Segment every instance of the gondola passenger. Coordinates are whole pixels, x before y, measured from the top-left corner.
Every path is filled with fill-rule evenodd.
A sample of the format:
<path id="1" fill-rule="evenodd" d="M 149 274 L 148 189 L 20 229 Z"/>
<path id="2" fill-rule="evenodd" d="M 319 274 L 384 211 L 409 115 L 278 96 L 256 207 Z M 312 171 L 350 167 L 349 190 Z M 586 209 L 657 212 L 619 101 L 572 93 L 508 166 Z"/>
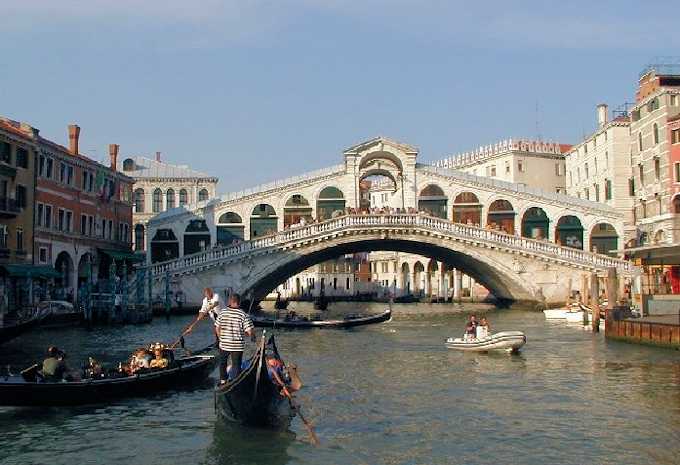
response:
<path id="1" fill-rule="evenodd" d="M 68 369 L 64 360 L 64 354 L 56 347 L 52 346 L 48 348 L 47 357 L 43 362 L 42 367 L 42 374 L 45 379 L 49 381 L 60 381 L 65 378 Z"/>
<path id="2" fill-rule="evenodd" d="M 488 321 L 486 317 L 482 317 L 476 329 L 476 338 L 479 339 L 483 339 L 489 336 L 490 331 L 490 327 L 488 323 Z"/>
<path id="3" fill-rule="evenodd" d="M 164 356 L 163 351 L 163 347 L 160 345 L 156 345 L 154 348 L 154 359 L 151 360 L 149 367 L 153 369 L 162 369 L 167 368 L 169 364 L 169 360 Z"/>
<path id="4" fill-rule="evenodd" d="M 474 340 L 476 337 L 476 329 L 478 324 L 475 315 L 470 315 L 469 320 L 465 328 L 464 340 Z"/>

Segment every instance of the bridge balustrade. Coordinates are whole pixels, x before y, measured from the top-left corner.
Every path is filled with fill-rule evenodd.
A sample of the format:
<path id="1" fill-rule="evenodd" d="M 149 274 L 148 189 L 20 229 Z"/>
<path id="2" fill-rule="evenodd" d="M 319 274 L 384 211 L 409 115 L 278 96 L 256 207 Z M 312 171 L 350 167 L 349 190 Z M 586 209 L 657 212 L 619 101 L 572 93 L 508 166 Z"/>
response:
<path id="1" fill-rule="evenodd" d="M 296 227 L 270 235 L 228 246 L 219 247 L 171 261 L 151 265 L 152 273 L 156 276 L 163 275 L 167 272 L 197 267 L 217 262 L 223 259 L 304 239 L 315 237 L 332 232 L 373 226 L 384 227 L 406 227 L 410 226 L 423 228 L 440 233 L 448 233 L 454 236 L 477 240 L 504 246 L 522 251 L 532 252 L 554 256 L 565 261 L 576 262 L 600 268 L 615 267 L 629 272 L 633 266 L 627 261 L 547 242 L 508 234 L 501 231 L 491 230 L 469 225 L 419 214 L 392 214 L 346 215 L 323 222 Z"/>

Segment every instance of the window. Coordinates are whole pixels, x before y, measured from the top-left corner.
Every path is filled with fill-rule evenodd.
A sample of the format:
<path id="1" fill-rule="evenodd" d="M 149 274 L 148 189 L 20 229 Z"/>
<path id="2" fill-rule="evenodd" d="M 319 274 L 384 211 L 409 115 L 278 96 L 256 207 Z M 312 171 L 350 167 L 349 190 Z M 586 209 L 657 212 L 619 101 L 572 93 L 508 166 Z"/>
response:
<path id="1" fill-rule="evenodd" d="M 153 194 L 152 211 L 153 213 L 157 213 L 162 211 L 162 193 L 161 189 L 158 188 L 154 190 Z"/>
<path id="2" fill-rule="evenodd" d="M 0 248 L 5 249 L 7 248 L 7 239 L 8 233 L 7 226 L 5 225 L 1 225 L 0 223 Z"/>
<path id="3" fill-rule="evenodd" d="M 674 178 L 675 182 L 680 182 L 680 162 L 676 162 L 675 164 L 674 162 Z"/>
<path id="4" fill-rule="evenodd" d="M 605 200 L 611 200 L 612 198 L 612 182 L 610 179 L 606 179 L 605 182 Z"/>
<path id="5" fill-rule="evenodd" d="M 510 173 L 510 163 L 506 161 L 505 164 L 505 173 L 508 174 Z"/>
<path id="6" fill-rule="evenodd" d="M 145 229 L 142 224 L 137 224 L 134 229 L 135 239 L 134 238 L 135 246 L 135 251 L 143 251 L 145 246 L 144 242 Z"/>
<path id="7" fill-rule="evenodd" d="M 185 189 L 181 189 L 179 193 L 179 207 L 184 206 L 188 204 L 188 194 L 186 190 Z"/>
<path id="8" fill-rule="evenodd" d="M 558 162 L 556 163 L 555 164 L 555 172 L 556 176 L 560 176 L 562 175 L 561 170 L 561 166 L 559 162 Z"/>
<path id="9" fill-rule="evenodd" d="M 207 189 L 202 189 L 199 191 L 198 198 L 199 202 L 206 201 L 208 200 L 209 196 Z"/>
<path id="10" fill-rule="evenodd" d="M 133 159 L 127 159 L 123 161 L 123 171 L 133 171 L 135 168 L 135 163 Z"/>
<path id="11" fill-rule="evenodd" d="M 65 183 L 67 178 L 67 167 L 65 163 L 60 163 L 59 176 L 58 180 L 63 183 Z"/>
<path id="12" fill-rule="evenodd" d="M 518 171 L 520 172 L 524 172 L 524 165 L 522 160 L 519 160 L 518 163 Z"/>
<path id="13" fill-rule="evenodd" d="M 8 164 L 11 164 L 11 145 L 7 142 L 0 142 L 0 161 L 4 162 Z"/>
<path id="14" fill-rule="evenodd" d="M 647 216 L 647 212 L 646 203 L 645 201 L 641 201 L 641 218 L 646 218 Z"/>
<path id="15" fill-rule="evenodd" d="M 600 195 L 599 186 L 598 184 L 594 184 L 593 187 L 594 189 L 595 201 L 599 202 L 600 200 Z"/>
<path id="16" fill-rule="evenodd" d="M 584 166 L 585 177 L 586 181 L 589 177 L 589 169 L 588 164 L 587 162 Z"/>
<path id="17" fill-rule="evenodd" d="M 169 189 L 166 193 L 166 198 L 167 210 L 175 208 L 175 193 L 173 189 Z"/>
<path id="18" fill-rule="evenodd" d="M 110 220 L 108 222 L 108 238 L 110 241 L 113 237 L 113 222 L 114 221 Z"/>
<path id="19" fill-rule="evenodd" d="M 676 144 L 680 143 L 680 127 L 679 129 L 675 129 L 671 131 L 671 142 L 672 144 Z"/>
<path id="20" fill-rule="evenodd" d="M 581 168 L 577 167 L 577 183 L 580 183 L 580 169 Z"/>
<path id="21" fill-rule="evenodd" d="M 46 158 L 44 155 L 40 155 L 38 160 L 39 160 L 38 174 L 39 176 L 43 176 L 46 174 L 44 173 L 45 167 Z"/>
<path id="22" fill-rule="evenodd" d="M 28 168 L 28 150 L 25 149 L 20 147 L 17 147 L 16 152 L 16 166 L 22 168 Z"/>
<path id="23" fill-rule="evenodd" d="M 48 229 L 52 227 L 52 214 L 53 214 L 51 205 L 46 205 L 44 206 L 45 214 L 44 223 L 44 227 Z"/>
<path id="24" fill-rule="evenodd" d="M 135 190 L 134 197 L 134 204 L 135 212 L 138 213 L 143 213 L 145 208 L 144 203 L 144 190 L 140 188 Z"/>
<path id="25" fill-rule="evenodd" d="M 23 251 L 24 249 L 24 235 L 23 228 L 19 227 L 16 230 L 16 250 L 19 251 Z"/>
<path id="26" fill-rule="evenodd" d="M 644 184 L 644 166 L 641 162 L 639 165 L 639 171 L 640 185 L 643 186 Z"/>
<path id="27" fill-rule="evenodd" d="M 47 263 L 47 248 L 45 247 L 40 247 L 39 250 L 39 262 L 42 263 Z"/>
<path id="28" fill-rule="evenodd" d="M 660 106 L 658 98 L 654 98 L 654 99 L 650 101 L 647 105 L 647 111 L 651 113 L 652 112 L 655 110 L 659 109 Z"/>
<path id="29" fill-rule="evenodd" d="M 88 235 L 90 236 L 94 236 L 94 217 L 92 216 L 88 216 Z"/>
<path id="30" fill-rule="evenodd" d="M 60 231 L 64 231 L 65 227 L 65 210 L 63 209 L 58 209 L 58 216 L 57 229 Z"/>
<path id="31" fill-rule="evenodd" d="M 54 164 L 53 159 L 47 157 L 46 162 L 45 177 L 49 179 L 53 178 L 53 166 Z"/>
<path id="32" fill-rule="evenodd" d="M 106 224 L 107 224 L 105 219 L 102 219 L 101 226 L 102 231 L 101 236 L 103 238 L 107 237 L 106 236 Z"/>
<path id="33" fill-rule="evenodd" d="M 37 204 L 36 215 L 36 225 L 38 226 L 42 226 L 44 221 L 43 216 L 44 218 L 44 205 L 40 203 Z"/>
<path id="34" fill-rule="evenodd" d="M 672 106 L 674 106 L 678 105 L 678 100 L 677 95 L 670 95 L 670 100 L 669 104 Z"/>
<path id="35" fill-rule="evenodd" d="M 17 185 L 15 191 L 16 204 L 18 208 L 25 208 L 27 205 L 27 189 L 26 187 L 21 185 Z"/>
<path id="36" fill-rule="evenodd" d="M 587 142 L 586 142 L 583 147 L 584 151 L 584 155 L 587 155 L 588 153 L 588 146 Z"/>
<path id="37" fill-rule="evenodd" d="M 654 143 L 655 145 L 659 143 L 659 130 L 658 125 L 659 124 L 655 123 L 653 125 L 653 137 Z"/>
<path id="38" fill-rule="evenodd" d="M 80 231 L 81 235 L 87 235 L 87 215 L 81 215 L 81 220 Z"/>
<path id="39" fill-rule="evenodd" d="M 584 197 L 587 201 L 588 200 L 590 199 L 589 190 L 590 189 L 586 188 L 584 190 Z"/>
<path id="40" fill-rule="evenodd" d="M 639 133 L 638 131 L 638 150 L 641 151 L 643 150 L 642 134 L 641 130 Z"/>
<path id="41" fill-rule="evenodd" d="M 564 193 L 563 188 L 559 187 L 557 187 L 556 186 L 555 191 L 558 194 L 562 194 Z"/>
<path id="42" fill-rule="evenodd" d="M 634 197 L 635 195 L 635 182 L 634 178 L 629 178 L 628 182 L 629 192 L 629 196 Z"/>
<path id="43" fill-rule="evenodd" d="M 495 177 L 497 175 L 496 166 L 494 165 L 490 167 L 490 175 L 491 177 Z"/>
<path id="44" fill-rule="evenodd" d="M 608 159 L 608 151 L 605 151 L 605 165 L 604 170 L 606 171 L 608 167 L 609 160 Z"/>
<path id="45" fill-rule="evenodd" d="M 66 211 L 65 223 L 66 231 L 68 232 L 72 232 L 73 230 L 73 213 L 70 211 Z"/>
<path id="46" fill-rule="evenodd" d="M 655 180 L 658 181 L 660 180 L 660 162 L 659 158 L 654 158 L 654 166 Z"/>
<path id="47" fill-rule="evenodd" d="M 598 171 L 598 160 L 596 156 L 594 159 L 594 174 L 597 175 Z"/>

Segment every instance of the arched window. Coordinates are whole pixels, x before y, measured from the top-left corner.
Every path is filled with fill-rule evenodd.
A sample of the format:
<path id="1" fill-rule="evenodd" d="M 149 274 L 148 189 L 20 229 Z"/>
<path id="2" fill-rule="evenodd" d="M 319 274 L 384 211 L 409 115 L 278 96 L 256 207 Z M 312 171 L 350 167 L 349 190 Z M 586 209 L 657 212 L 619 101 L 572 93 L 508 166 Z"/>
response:
<path id="1" fill-rule="evenodd" d="M 220 224 L 241 223 L 242 223 L 242 218 L 236 213 L 232 212 L 228 212 L 223 214 L 219 217 L 218 222 Z"/>
<path id="2" fill-rule="evenodd" d="M 638 147 L 639 151 L 641 151 L 643 150 L 642 131 L 638 132 Z"/>
<path id="3" fill-rule="evenodd" d="M 209 197 L 208 189 L 201 189 L 199 192 L 198 197 L 198 202 L 207 201 Z"/>
<path id="4" fill-rule="evenodd" d="M 143 251 L 145 247 L 144 241 L 145 231 L 144 225 L 140 224 L 136 224 L 134 232 L 135 239 L 135 251 Z"/>
<path id="5" fill-rule="evenodd" d="M 175 193 L 173 189 L 169 189 L 166 193 L 166 198 L 167 210 L 175 208 Z"/>
<path id="6" fill-rule="evenodd" d="M 181 189 L 179 192 L 179 205 L 180 207 L 184 206 L 188 204 L 188 194 L 186 190 L 187 189 Z"/>
<path id="7" fill-rule="evenodd" d="M 162 211 L 162 192 L 160 188 L 158 188 L 154 190 L 153 194 L 152 211 L 153 213 L 157 213 Z"/>
<path id="8" fill-rule="evenodd" d="M 659 124 L 655 123 L 653 125 L 653 136 L 654 144 L 658 144 L 659 142 L 659 130 L 658 125 Z"/>
<path id="9" fill-rule="evenodd" d="M 133 171 L 135 168 L 135 163 L 133 159 L 129 159 L 129 158 L 123 161 L 123 171 Z"/>
<path id="10" fill-rule="evenodd" d="M 144 190 L 140 188 L 139 188 L 135 190 L 134 195 L 134 204 L 135 212 L 138 213 L 143 213 L 145 208 L 144 200 L 145 194 Z"/>

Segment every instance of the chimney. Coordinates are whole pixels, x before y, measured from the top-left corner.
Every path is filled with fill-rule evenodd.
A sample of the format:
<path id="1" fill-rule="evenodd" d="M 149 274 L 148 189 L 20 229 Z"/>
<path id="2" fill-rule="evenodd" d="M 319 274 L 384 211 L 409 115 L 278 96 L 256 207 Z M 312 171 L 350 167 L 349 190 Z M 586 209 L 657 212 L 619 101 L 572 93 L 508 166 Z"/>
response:
<path id="1" fill-rule="evenodd" d="M 69 138 L 69 148 L 70 152 L 74 155 L 78 155 L 79 151 L 79 142 L 80 128 L 77 124 L 72 124 L 68 126 Z"/>
<path id="2" fill-rule="evenodd" d="M 109 144 L 110 166 L 110 167 L 113 171 L 117 171 L 117 159 L 119 151 L 119 145 L 117 144 Z"/>
<path id="3" fill-rule="evenodd" d="M 156 162 L 161 162 L 161 153 L 162 152 L 158 151 L 156 153 L 156 159 L 155 157 Z"/>
<path id="4" fill-rule="evenodd" d="M 601 128 L 605 126 L 607 124 L 608 120 L 608 108 L 607 104 L 602 103 L 602 104 L 597 105 L 597 113 L 598 127 Z"/>

